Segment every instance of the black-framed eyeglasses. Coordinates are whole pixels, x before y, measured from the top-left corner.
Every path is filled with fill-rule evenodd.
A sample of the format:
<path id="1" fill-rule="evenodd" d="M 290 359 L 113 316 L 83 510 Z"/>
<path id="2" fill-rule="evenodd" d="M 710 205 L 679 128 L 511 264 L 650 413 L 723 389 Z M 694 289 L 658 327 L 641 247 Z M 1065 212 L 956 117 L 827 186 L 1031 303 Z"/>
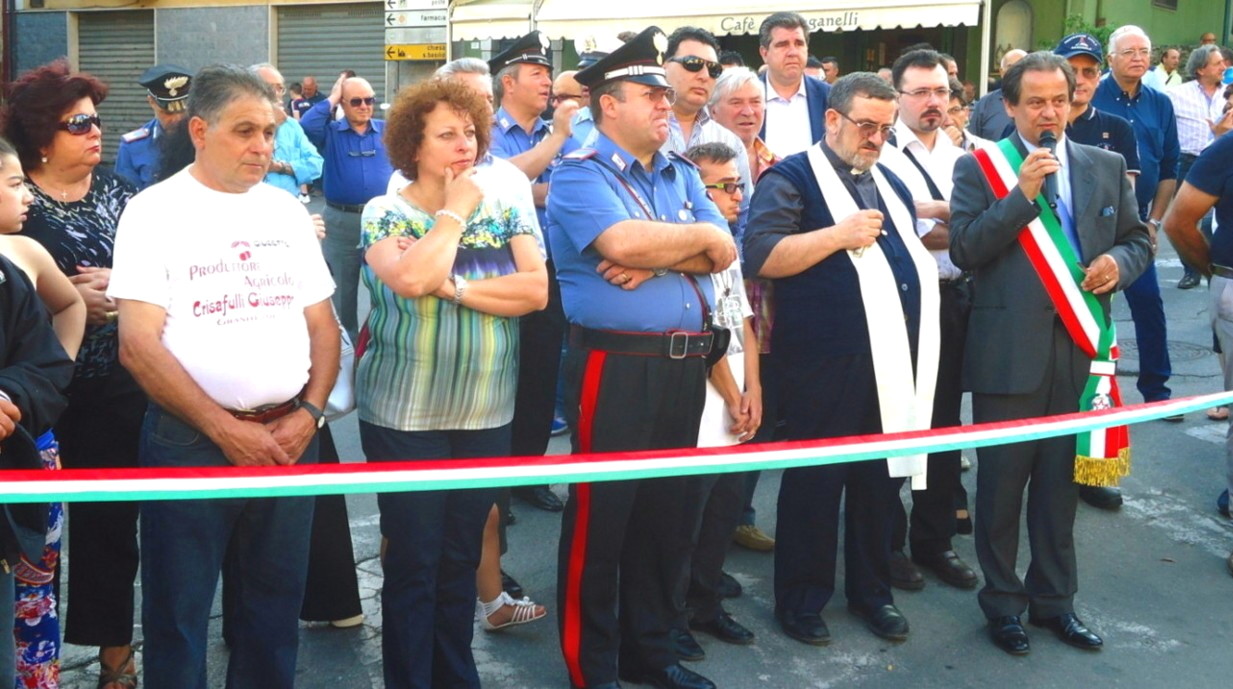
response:
<path id="1" fill-rule="evenodd" d="M 350 157 L 375 157 L 377 153 L 375 149 L 374 150 L 348 151 L 347 155 Z"/>
<path id="2" fill-rule="evenodd" d="M 695 73 L 701 71 L 705 66 L 711 79 L 717 79 L 723 72 L 723 67 L 717 62 L 712 61 L 696 56 L 686 56 L 682 57 L 671 57 L 668 62 L 674 62 L 684 67 L 687 71 Z"/>
<path id="3" fill-rule="evenodd" d="M 835 110 L 840 116 L 857 127 L 862 135 L 867 138 L 871 137 L 876 133 L 881 133 L 884 140 L 888 140 L 892 136 L 894 129 L 894 125 L 881 125 L 877 123 L 868 121 L 857 122 L 846 114 Z"/>
<path id="4" fill-rule="evenodd" d="M 960 105 L 958 106 L 954 106 L 947 109 L 947 113 L 952 117 L 961 113 L 969 109 L 970 106 L 966 105 Z"/>
<path id="5" fill-rule="evenodd" d="M 567 100 L 573 100 L 582 101 L 584 97 L 580 94 L 557 94 L 552 97 L 555 102 L 560 103 Z"/>
<path id="6" fill-rule="evenodd" d="M 81 113 L 70 116 L 66 121 L 61 121 L 58 125 L 58 129 L 66 131 L 72 135 L 78 136 L 87 134 L 91 131 L 93 127 L 97 127 L 101 130 L 102 120 L 98 114 L 89 114 Z"/>
<path id="7" fill-rule="evenodd" d="M 359 107 L 362 105 L 372 106 L 375 102 L 375 97 L 365 97 L 361 98 L 358 97 L 349 99 L 349 105 L 352 107 Z"/>
<path id="8" fill-rule="evenodd" d="M 725 182 L 721 183 L 705 184 L 703 188 L 721 190 L 730 195 L 735 194 L 738 190 L 743 191 L 743 185 L 742 181 L 738 180 L 734 182 Z"/>

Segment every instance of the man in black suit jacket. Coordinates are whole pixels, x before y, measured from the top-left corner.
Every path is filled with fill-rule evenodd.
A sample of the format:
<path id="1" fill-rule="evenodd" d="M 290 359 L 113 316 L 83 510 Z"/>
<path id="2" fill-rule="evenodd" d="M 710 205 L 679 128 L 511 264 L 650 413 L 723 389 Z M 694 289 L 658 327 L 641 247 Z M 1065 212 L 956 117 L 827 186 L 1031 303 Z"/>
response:
<path id="1" fill-rule="evenodd" d="M 1098 297 L 1101 318 L 1109 322 L 1109 294 L 1130 284 L 1147 266 L 1151 253 L 1146 226 L 1139 220 L 1134 196 L 1121 156 L 1065 139 L 1064 132 L 1075 84 L 1072 68 L 1062 57 L 1043 52 L 1029 55 L 1007 71 L 1002 89 L 1017 129 L 1009 138 L 1024 158 L 1016 185 L 999 201 L 972 154 L 956 164 L 951 205 L 951 256 L 956 265 L 974 273 L 974 300 L 963 372 L 972 394 L 975 423 L 1075 412 L 1093 361 L 1073 341 L 1018 240 L 1023 227 L 1048 210 L 1034 202 L 1053 174 L 1058 188 L 1057 206 L 1067 217 L 1085 274 L 1079 288 Z M 1027 654 L 1030 644 L 1018 617 L 1029 608 L 1032 623 L 1049 628 L 1070 645 L 1096 650 L 1104 643 L 1074 615 L 1073 598 L 1078 586 L 1073 531 L 1078 492 L 1074 479 L 1076 438 L 1068 436 L 981 449 L 976 499 L 976 551 L 987 583 L 978 596 L 995 644 L 1012 654 Z M 1032 555 L 1025 582 L 1015 573 L 1018 533 L 1025 484 L 1028 492 L 1027 518 Z M 1038 145 L 1043 132 L 1051 132 L 1058 140 L 1056 156 Z"/>
<path id="2" fill-rule="evenodd" d="M 766 91 L 765 117 L 760 136 L 774 154 L 782 158 L 803 151 L 825 136 L 825 116 L 831 86 L 824 81 L 808 76 L 804 71 L 809 58 L 808 49 L 809 24 L 801 15 L 791 12 L 778 12 L 769 16 L 762 22 L 759 33 L 760 55 L 768 67 L 762 78 Z"/>

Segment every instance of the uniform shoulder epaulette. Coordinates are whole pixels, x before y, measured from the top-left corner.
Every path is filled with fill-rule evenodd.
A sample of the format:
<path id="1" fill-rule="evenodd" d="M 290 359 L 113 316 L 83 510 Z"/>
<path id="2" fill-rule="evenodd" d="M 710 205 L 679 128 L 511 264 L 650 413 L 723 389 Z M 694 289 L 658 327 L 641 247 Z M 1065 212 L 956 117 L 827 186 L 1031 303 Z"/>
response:
<path id="1" fill-rule="evenodd" d="M 668 152 L 668 158 L 673 161 L 677 161 L 682 162 L 695 169 L 700 169 L 698 165 L 693 161 L 682 155 L 674 151 Z"/>
<path id="2" fill-rule="evenodd" d="M 148 127 L 143 127 L 124 134 L 121 136 L 121 140 L 126 143 L 130 143 L 144 139 L 151 135 L 151 131 Z"/>
<path id="3" fill-rule="evenodd" d="M 584 147 L 575 150 L 561 157 L 565 160 L 586 160 L 596 155 L 597 151 L 593 148 L 588 148 Z"/>

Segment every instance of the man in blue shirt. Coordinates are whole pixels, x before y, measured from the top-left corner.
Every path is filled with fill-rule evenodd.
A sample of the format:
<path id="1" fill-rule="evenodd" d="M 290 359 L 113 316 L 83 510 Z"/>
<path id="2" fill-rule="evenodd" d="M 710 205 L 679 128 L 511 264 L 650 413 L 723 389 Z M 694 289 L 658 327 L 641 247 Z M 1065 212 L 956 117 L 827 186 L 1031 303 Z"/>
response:
<path id="1" fill-rule="evenodd" d="M 541 228 L 547 229 L 544 206 L 550 178 L 562 155 L 578 147 L 570 136 L 570 122 L 579 105 L 577 101 L 565 100 L 557 105 L 551 124 L 539 117 L 547 106 L 552 90 L 551 66 L 548 39 L 536 30 L 519 39 L 508 49 L 488 62 L 500 104 L 494 118 L 490 149 L 491 155 L 509 160 L 532 180 L 532 192 Z M 512 429 L 511 453 L 515 456 L 540 456 L 546 452 L 551 432 L 565 323 L 559 293 L 550 260 L 549 265 L 549 303 L 545 309 L 520 318 L 519 378 Z M 527 486 L 512 489 L 512 494 L 541 509 L 558 512 L 564 507 L 559 498 L 546 486 Z"/>
<path id="2" fill-rule="evenodd" d="M 1221 136 L 1203 151 L 1194 162 L 1164 219 L 1163 227 L 1181 257 L 1209 277 L 1209 316 L 1221 349 L 1221 362 L 1224 375 L 1224 391 L 1233 390 L 1233 311 L 1230 307 L 1233 302 L 1227 295 L 1233 290 L 1233 232 L 1227 228 L 1233 228 L 1233 166 L 1228 165 L 1233 153 L 1233 137 Z M 1233 429 L 1226 443 L 1226 486 L 1216 504 L 1224 517 L 1229 517 L 1228 501 L 1233 485 Z M 1198 222 L 1214 208 L 1217 227 L 1223 230 L 1214 232 L 1209 243 L 1197 227 Z M 1233 575 L 1233 553 L 1227 561 L 1229 572 Z"/>
<path id="3" fill-rule="evenodd" d="M 147 90 L 147 100 L 156 117 L 140 128 L 122 135 L 115 164 L 115 172 L 129 180 L 141 190 L 157 181 L 160 158 L 159 140 L 166 130 L 182 119 L 191 85 L 191 74 L 184 68 L 174 65 L 156 65 L 145 71 L 137 82 Z"/>
<path id="4" fill-rule="evenodd" d="M 314 105 L 299 121 L 305 132 L 324 157 L 323 181 L 326 204 L 324 215 L 327 233 L 322 248 L 336 284 L 334 304 L 342 325 L 355 342 L 358 334 L 357 301 L 361 254 L 359 247 L 360 221 L 364 205 L 374 197 L 384 194 L 392 172 L 382 137 L 384 121 L 373 119 L 375 95 L 371 86 L 365 79 L 340 77 L 328 97 Z M 338 104 L 342 106 L 345 118 L 335 121 L 331 115 Z"/>
<path id="5" fill-rule="evenodd" d="M 725 219 L 706 194 L 695 165 L 675 155 L 659 153 L 668 135 L 668 116 L 673 97 L 662 66 L 668 37 L 652 26 L 575 77 L 589 89 L 597 130 L 594 147 L 569 154 L 555 173 L 549 203 L 549 238 L 571 334 L 565 368 L 567 410 L 576 453 L 695 447 L 705 395 L 708 354 L 727 350 L 710 326 L 714 300 L 710 273 L 725 269 L 737 256 Z M 668 637 L 674 613 L 662 573 L 683 568 L 688 547 L 682 477 L 572 485 L 563 519 L 557 587 L 563 652 L 572 687 L 615 689 L 619 673 L 624 681 L 684 689 L 713 689 L 714 683 L 680 665 Z"/>
<path id="6" fill-rule="evenodd" d="M 274 152 L 269 171 L 264 178 L 265 182 L 284 190 L 298 198 L 301 186 L 310 182 L 320 176 L 324 160 L 304 133 L 301 125 L 287 114 L 282 108 L 278 107 L 275 111 L 277 126 L 274 139 Z M 273 90 L 280 103 L 286 89 L 282 74 L 270 63 L 260 63 L 250 68 Z"/>
<path id="7" fill-rule="evenodd" d="M 1149 87 L 1143 87 L 1141 81 L 1150 66 L 1151 42 L 1139 27 L 1128 25 L 1118 29 L 1111 35 L 1108 49 L 1110 74 L 1096 89 L 1091 104 L 1102 111 L 1127 119 L 1134 129 L 1139 157 L 1140 173 L 1134 186 L 1141 219 L 1147 220 L 1153 249 L 1157 243 L 1156 233 L 1176 186 L 1180 150 L 1174 111 L 1171 101 L 1166 95 Z M 1171 391 L 1166 384 L 1172 373 L 1167 344 L 1166 320 L 1155 265 L 1150 262 L 1143 274 L 1124 292 L 1133 318 L 1139 354 L 1140 369 L 1137 387 L 1146 402 L 1170 399 Z M 1181 422 L 1182 414 L 1164 418 L 1172 422 Z"/>
<path id="8" fill-rule="evenodd" d="M 1099 110 L 1090 104 L 1099 83 L 1103 56 L 1101 44 L 1096 38 L 1088 34 L 1073 34 L 1062 39 L 1053 52 L 1068 60 L 1075 73 L 1075 88 L 1066 133 L 1075 142 L 1094 146 L 1120 154 L 1126 161 L 1127 173 L 1133 179 L 1141 172 L 1134 129 L 1125 119 Z M 1090 505 L 1103 509 L 1116 509 L 1124 502 L 1119 488 L 1080 485 L 1079 496 Z"/>

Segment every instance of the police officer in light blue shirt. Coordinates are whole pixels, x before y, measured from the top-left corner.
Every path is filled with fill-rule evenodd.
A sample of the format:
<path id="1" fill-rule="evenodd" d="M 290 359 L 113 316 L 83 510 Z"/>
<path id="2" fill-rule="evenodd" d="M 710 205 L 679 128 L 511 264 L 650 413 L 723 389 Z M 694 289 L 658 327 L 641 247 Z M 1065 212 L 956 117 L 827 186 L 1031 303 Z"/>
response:
<path id="1" fill-rule="evenodd" d="M 736 257 L 735 245 L 721 213 L 706 194 L 696 166 L 675 154 L 659 152 L 668 136 L 668 117 L 675 97 L 665 77 L 664 56 L 668 38 L 654 26 L 574 77 L 589 90 L 597 130 L 594 146 L 569 154 L 554 173 L 548 207 L 550 241 L 570 330 L 566 364 L 566 409 L 575 453 L 693 447 L 696 443 L 705 394 L 708 354 L 726 352 L 724 333 L 711 327 L 716 305 L 709 274 L 725 269 Z M 668 633 L 676 613 L 668 573 L 687 566 L 691 528 L 683 495 L 686 477 L 571 485 L 562 527 L 558 579 L 561 643 L 572 687 L 614 687 L 621 681 L 682 689 L 714 689 L 713 682 L 680 665 Z"/>
<path id="2" fill-rule="evenodd" d="M 115 172 L 129 180 L 142 190 L 156 181 L 159 161 L 159 140 L 166 130 L 183 117 L 191 84 L 191 73 L 183 67 L 168 64 L 152 66 L 142 74 L 138 83 L 147 89 L 147 100 L 156 117 L 140 128 L 122 135 L 115 164 Z"/>

